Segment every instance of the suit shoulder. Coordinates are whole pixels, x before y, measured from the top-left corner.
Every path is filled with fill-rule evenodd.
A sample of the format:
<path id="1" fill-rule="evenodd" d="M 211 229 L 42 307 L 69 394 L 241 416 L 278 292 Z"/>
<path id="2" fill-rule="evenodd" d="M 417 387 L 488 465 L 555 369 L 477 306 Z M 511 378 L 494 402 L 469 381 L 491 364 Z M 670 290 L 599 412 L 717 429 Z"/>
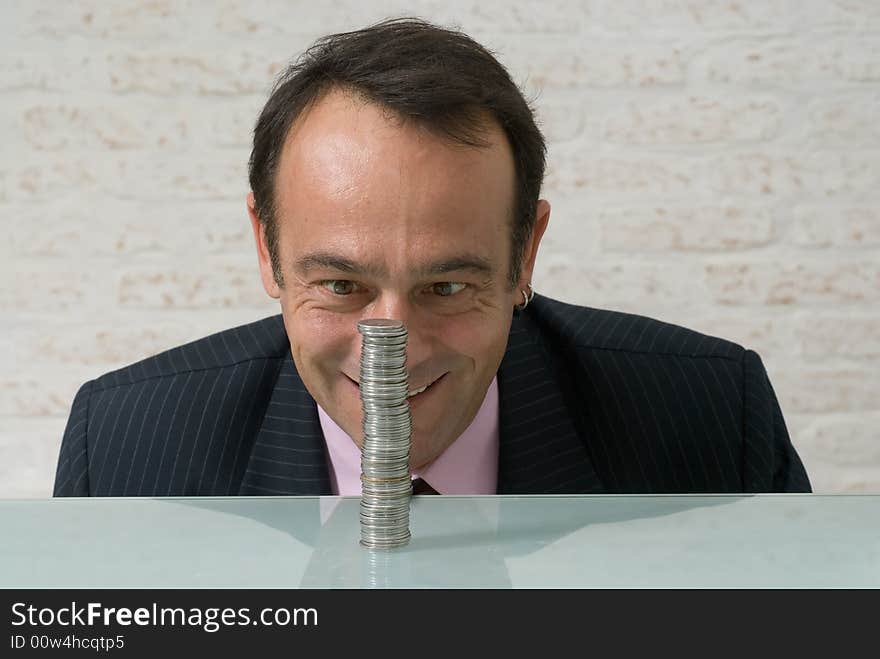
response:
<path id="1" fill-rule="evenodd" d="M 95 392 L 136 383 L 147 379 L 169 377 L 183 373 L 224 368 L 255 360 L 283 358 L 289 349 L 289 344 L 281 316 L 277 315 L 237 327 L 222 331 L 170 349 L 124 367 L 104 374 L 91 382 L 91 391 Z"/>
<path id="2" fill-rule="evenodd" d="M 581 349 L 603 350 L 674 356 L 720 358 L 741 361 L 745 348 L 733 342 L 701 333 L 691 329 L 636 314 L 573 305 L 537 295 L 529 308 L 538 324 L 564 344 Z"/>

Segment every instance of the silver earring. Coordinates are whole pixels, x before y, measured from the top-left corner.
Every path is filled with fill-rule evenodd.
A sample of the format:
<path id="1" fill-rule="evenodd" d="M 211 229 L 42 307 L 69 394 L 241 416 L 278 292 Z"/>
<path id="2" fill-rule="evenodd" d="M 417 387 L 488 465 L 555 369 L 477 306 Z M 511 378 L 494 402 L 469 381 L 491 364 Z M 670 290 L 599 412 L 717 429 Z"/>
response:
<path id="1" fill-rule="evenodd" d="M 523 303 L 520 305 L 515 305 L 516 308 L 521 311 L 525 309 L 532 300 L 535 294 L 529 282 L 526 286 L 528 293 L 524 290 L 520 291 L 523 297 Z"/>

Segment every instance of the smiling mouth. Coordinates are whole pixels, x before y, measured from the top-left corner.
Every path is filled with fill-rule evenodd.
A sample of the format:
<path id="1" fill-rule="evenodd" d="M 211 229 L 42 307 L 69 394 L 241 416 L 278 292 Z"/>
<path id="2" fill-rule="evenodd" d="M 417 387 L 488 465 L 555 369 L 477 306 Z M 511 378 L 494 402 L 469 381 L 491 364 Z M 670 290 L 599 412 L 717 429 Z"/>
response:
<path id="1" fill-rule="evenodd" d="M 434 380 L 423 386 L 419 388 L 415 389 L 411 389 L 407 394 L 407 399 L 412 398 L 426 391 L 427 390 L 443 378 L 446 374 L 445 372 Z M 349 377 L 349 380 L 359 388 L 360 388 L 360 383 Z"/>
<path id="2" fill-rule="evenodd" d="M 445 373 L 433 381 L 420 388 L 412 390 L 411 389 L 407 395 L 407 398 L 411 398 L 417 395 L 422 393 L 432 386 L 441 379 L 445 376 Z"/>

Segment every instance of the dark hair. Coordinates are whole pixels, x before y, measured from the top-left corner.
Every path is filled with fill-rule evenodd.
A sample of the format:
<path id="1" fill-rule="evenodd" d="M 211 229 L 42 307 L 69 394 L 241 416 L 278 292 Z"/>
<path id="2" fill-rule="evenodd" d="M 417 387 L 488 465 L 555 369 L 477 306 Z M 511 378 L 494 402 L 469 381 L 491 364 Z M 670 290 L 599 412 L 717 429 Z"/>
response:
<path id="1" fill-rule="evenodd" d="M 249 163 L 249 179 L 259 220 L 263 224 L 276 282 L 283 284 L 277 248 L 278 239 L 274 188 L 278 165 L 287 134 L 298 115 L 332 89 L 348 89 L 369 101 L 384 106 L 403 118 L 413 120 L 439 135 L 468 146 L 487 147 L 485 136 L 487 116 L 502 128 L 512 148 L 516 175 L 516 191 L 512 232 L 510 281 L 513 286 L 520 273 L 524 248 L 532 229 L 545 166 L 545 141 L 535 122 L 531 108 L 506 70 L 488 50 L 460 31 L 442 28 L 419 19 L 404 18 L 385 21 L 357 31 L 331 35 L 319 39 L 280 75 L 255 125 L 253 148 Z"/>

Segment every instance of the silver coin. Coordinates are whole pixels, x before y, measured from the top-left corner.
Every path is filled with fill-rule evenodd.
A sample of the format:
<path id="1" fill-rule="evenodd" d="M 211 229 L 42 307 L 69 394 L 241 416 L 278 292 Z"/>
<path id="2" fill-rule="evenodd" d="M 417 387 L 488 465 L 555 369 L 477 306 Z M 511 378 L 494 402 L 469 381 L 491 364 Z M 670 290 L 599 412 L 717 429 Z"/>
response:
<path id="1" fill-rule="evenodd" d="M 380 420 L 388 418 L 393 419 L 400 416 L 405 416 L 410 414 L 410 410 L 409 405 L 405 398 L 391 401 L 378 401 L 364 400 L 362 406 L 363 410 L 369 419 L 376 420 Z"/>
<path id="2" fill-rule="evenodd" d="M 406 534 L 389 540 L 382 538 L 362 537 L 360 544 L 365 547 L 372 549 L 391 549 L 406 545 L 410 539 L 408 531 Z"/>
<path id="3" fill-rule="evenodd" d="M 366 548 L 377 549 L 390 549 L 406 545 L 410 539 L 409 530 L 403 535 L 389 539 L 368 537 L 362 537 L 360 544 Z"/>
<path id="4" fill-rule="evenodd" d="M 360 363 L 369 366 L 376 363 L 381 363 L 386 366 L 394 368 L 396 363 L 406 359 L 406 341 L 404 340 L 398 343 L 396 339 L 393 343 L 389 341 L 374 342 L 366 340 L 362 342 L 362 347 Z"/>
<path id="5" fill-rule="evenodd" d="M 378 505 L 362 506 L 360 512 L 360 519 L 367 524 L 368 529 L 382 529 L 387 531 L 400 530 L 393 528 L 395 523 L 408 523 L 409 519 L 409 508 L 406 504 L 402 507 L 389 505 L 384 506 Z M 401 499 L 409 500 L 409 496 L 397 497 Z"/>
<path id="6" fill-rule="evenodd" d="M 394 447 L 388 448 L 384 446 L 376 447 L 367 444 L 362 452 L 363 457 L 371 463 L 376 462 L 392 462 L 396 460 L 406 460 L 409 456 L 409 445 L 404 445 L 399 447 Z"/>
<path id="7" fill-rule="evenodd" d="M 384 445 L 376 446 L 366 443 L 362 452 L 363 458 L 367 460 L 370 464 L 379 462 L 383 463 L 392 462 L 396 460 L 405 460 L 409 458 L 410 448 L 408 444 L 403 444 L 400 446 L 388 446 Z"/>
<path id="8" fill-rule="evenodd" d="M 371 529 L 368 527 L 362 527 L 362 534 L 361 541 L 365 546 L 382 547 L 390 547 L 398 544 L 404 544 L 411 538 L 408 525 L 403 525 L 398 528 L 382 529 Z"/>
<path id="9" fill-rule="evenodd" d="M 396 495 L 406 494 L 409 489 L 405 486 L 397 486 L 396 488 L 378 489 L 369 485 L 363 485 L 365 494 L 364 499 L 361 503 L 363 509 L 376 508 L 401 508 L 408 510 L 407 500 Z"/>
<path id="10" fill-rule="evenodd" d="M 387 415 L 375 410 L 367 410 L 363 420 L 362 427 L 368 429 L 374 428 L 385 431 L 394 428 L 408 429 L 412 423 L 410 414 L 401 414 Z"/>
<path id="11" fill-rule="evenodd" d="M 409 450 L 409 446 L 404 442 L 383 442 L 377 446 L 377 440 L 368 436 L 366 441 L 362 450 L 362 455 L 368 460 L 372 462 L 378 461 L 391 462 L 400 459 L 404 459 L 408 456 Z"/>
<path id="12" fill-rule="evenodd" d="M 362 459 L 362 467 L 364 474 L 369 478 L 394 477 L 408 468 L 409 455 L 406 453 L 402 455 L 394 455 L 388 458 L 378 454 L 367 456 Z M 393 473 L 393 476 L 381 476 L 377 475 L 380 471 L 384 474 Z"/>
<path id="13" fill-rule="evenodd" d="M 395 385 L 408 383 L 408 378 L 405 370 L 398 373 L 389 373 L 383 369 L 375 373 L 366 373 L 364 378 L 361 383 L 374 386 L 381 385 Z"/>
<path id="14" fill-rule="evenodd" d="M 408 386 L 408 378 L 405 372 L 397 374 L 368 375 L 362 372 L 362 375 L 359 387 L 362 393 L 368 393 L 376 388 L 387 387 L 397 387 L 403 385 Z"/>
<path id="15" fill-rule="evenodd" d="M 390 461 L 407 459 L 409 452 L 409 445 L 405 443 L 406 435 L 403 442 L 383 442 L 377 446 L 377 441 L 375 436 L 367 435 L 365 444 L 362 450 L 362 456 L 371 461 Z"/>
<path id="16" fill-rule="evenodd" d="M 364 403 L 362 406 L 364 413 L 364 422 L 381 424 L 387 422 L 391 422 L 395 423 L 410 416 L 410 410 L 407 403 L 401 404 L 395 401 L 379 401 L 371 403 Z"/>
<path id="17" fill-rule="evenodd" d="M 385 471 L 379 470 L 370 470 L 363 475 L 371 481 L 362 484 L 363 490 L 378 491 L 397 489 L 405 489 L 405 485 L 380 484 L 379 481 L 395 479 L 401 477 L 401 471 L 408 469 L 404 466 L 404 470 Z M 403 474 L 404 477 L 409 474 Z"/>
<path id="18" fill-rule="evenodd" d="M 408 456 L 397 457 L 386 460 L 372 456 L 363 459 L 362 464 L 363 469 L 362 480 L 369 482 L 375 482 L 384 481 L 390 479 L 402 479 L 408 475 Z"/>
<path id="19" fill-rule="evenodd" d="M 366 335 L 362 335 L 362 359 L 379 358 L 397 356 L 405 356 L 405 349 L 407 342 L 407 336 L 385 336 L 373 337 Z"/>
<path id="20" fill-rule="evenodd" d="M 398 466 L 389 466 L 379 467 L 374 464 L 366 463 L 362 470 L 364 477 L 370 481 L 379 481 L 391 479 L 401 478 L 408 475 L 408 461 L 402 460 Z"/>
<path id="21" fill-rule="evenodd" d="M 405 384 L 401 385 L 369 387 L 362 387 L 361 391 L 363 396 L 369 397 L 370 402 L 376 405 L 385 404 L 388 406 L 394 406 L 399 405 L 401 400 L 405 400 L 408 393 L 408 386 Z M 387 408 L 381 411 L 388 412 Z"/>
<path id="22" fill-rule="evenodd" d="M 361 508 L 363 513 L 378 516 L 391 513 L 400 512 L 408 513 L 409 507 L 405 502 L 401 507 L 401 501 L 408 501 L 411 494 L 411 490 L 406 488 L 399 488 L 396 490 L 389 490 L 386 492 L 374 492 L 368 489 L 365 496 L 367 500 Z"/>
<path id="23" fill-rule="evenodd" d="M 369 358 L 398 356 L 405 355 L 405 348 L 407 341 L 407 336 L 374 336 L 363 335 L 362 344 L 362 357 L 366 349 L 366 357 Z"/>
<path id="24" fill-rule="evenodd" d="M 383 387 L 392 387 L 409 386 L 408 379 L 405 373 L 394 377 L 396 381 L 380 381 L 377 379 L 370 379 L 369 377 L 363 376 L 359 386 L 361 396 L 369 397 L 370 392 L 374 391 Z"/>
<path id="25" fill-rule="evenodd" d="M 375 470 L 363 475 L 372 480 L 369 482 L 362 483 L 362 492 L 384 494 L 389 492 L 405 490 L 408 486 L 404 483 L 398 483 L 394 484 L 390 483 L 382 484 L 377 481 L 389 480 L 397 478 L 401 475 L 399 471 L 395 472 L 391 471 L 383 471 Z M 408 477 L 408 474 L 403 475 Z"/>
<path id="26" fill-rule="evenodd" d="M 370 419 L 366 419 L 363 424 L 362 429 L 366 432 L 368 437 L 375 438 L 384 443 L 389 441 L 390 436 L 397 434 L 401 435 L 402 441 L 406 441 L 408 435 L 412 429 L 412 421 L 409 419 L 392 418 L 383 420 Z"/>
<path id="27" fill-rule="evenodd" d="M 409 446 L 407 440 L 410 434 L 409 429 L 404 428 L 398 432 L 392 433 L 379 427 L 368 430 L 365 434 L 364 447 L 361 452 L 371 458 L 376 457 L 380 459 L 390 453 L 389 457 L 393 457 L 399 451 L 408 450 Z M 395 433 L 399 439 L 394 439 Z"/>
<path id="28" fill-rule="evenodd" d="M 362 347 L 360 363 L 364 364 L 368 366 L 372 364 L 379 363 L 394 368 L 395 364 L 406 358 L 406 340 L 399 343 L 386 341 L 382 342 L 373 342 L 366 340 L 362 342 Z"/>
<path id="29" fill-rule="evenodd" d="M 384 405 L 368 405 L 363 405 L 364 417 L 364 424 L 370 426 L 382 427 L 386 424 L 394 425 L 406 419 L 409 415 L 409 405 L 396 405 L 392 407 L 388 407 Z"/>
<path id="30" fill-rule="evenodd" d="M 409 446 L 407 441 L 411 433 L 411 428 L 407 426 L 394 426 L 372 425 L 365 429 L 365 439 L 363 451 L 368 453 L 377 452 L 381 455 L 385 450 L 395 450 Z"/>
<path id="31" fill-rule="evenodd" d="M 369 535 L 375 537 L 383 535 L 387 537 L 402 536 L 408 534 L 409 530 L 409 518 L 391 518 L 383 522 L 373 523 L 372 518 L 361 516 L 362 526 L 362 530 L 367 532 L 361 535 Z"/>
<path id="32" fill-rule="evenodd" d="M 361 332 L 362 336 L 362 346 L 372 347 L 377 346 L 381 348 L 387 347 L 392 348 L 398 348 L 406 344 L 408 337 L 406 333 L 385 333 L 375 334 L 371 332 Z"/>
<path id="33" fill-rule="evenodd" d="M 369 419 L 365 419 L 362 428 L 364 430 L 366 438 L 365 445 L 374 445 L 396 444 L 400 442 L 406 443 L 411 432 L 412 428 L 412 421 L 408 419 L 389 419 L 385 420 Z M 395 436 L 400 438 L 395 441 Z"/>
<path id="34" fill-rule="evenodd" d="M 362 342 L 362 349 L 360 363 L 369 366 L 375 364 L 381 364 L 390 368 L 398 368 L 400 363 L 406 359 L 405 341 L 399 345 L 389 344 L 375 344 L 368 341 Z"/>
<path id="35" fill-rule="evenodd" d="M 376 318 L 374 319 L 367 319 L 358 322 L 358 329 L 364 331 L 380 331 L 397 329 L 401 330 L 405 330 L 405 327 L 402 321 L 391 319 L 382 319 Z"/>
<path id="36" fill-rule="evenodd" d="M 404 457 L 385 461 L 373 458 L 369 458 L 362 463 L 363 469 L 363 476 L 369 480 L 379 480 L 393 478 L 401 478 L 408 473 L 408 457 Z"/>
<path id="37" fill-rule="evenodd" d="M 389 443 L 394 444 L 401 442 L 406 443 L 411 432 L 412 428 L 412 422 L 406 419 L 400 420 L 386 420 L 382 421 L 373 419 L 369 419 L 364 422 L 362 428 L 365 433 L 366 440 L 365 445 L 384 445 Z M 395 442 L 395 436 L 400 437 Z"/>
<path id="38" fill-rule="evenodd" d="M 374 455 L 370 455 L 365 458 L 362 464 L 365 473 L 363 474 L 367 479 L 390 478 L 402 477 L 403 473 L 408 469 L 408 462 L 409 456 L 394 457 L 389 459 L 384 459 L 380 456 Z"/>
<path id="39" fill-rule="evenodd" d="M 367 434 L 365 437 L 365 441 L 361 452 L 363 456 L 370 460 L 393 460 L 398 458 L 402 459 L 407 457 L 410 451 L 410 446 L 408 442 L 409 433 L 400 433 L 400 441 L 387 441 L 387 435 L 375 436 Z"/>
<path id="40" fill-rule="evenodd" d="M 401 500 L 409 500 L 409 496 L 397 496 L 399 497 L 381 499 L 377 498 L 372 499 L 369 503 L 362 506 L 360 510 L 361 518 L 368 522 L 375 521 L 371 525 L 387 527 L 391 520 L 407 519 L 409 513 L 409 509 L 408 505 L 400 505 Z"/>
<path id="41" fill-rule="evenodd" d="M 361 533 L 361 545 L 374 548 L 389 548 L 404 545 L 410 540 L 409 517 L 412 488 L 409 463 L 412 427 L 412 419 L 407 398 L 409 384 L 406 366 L 406 347 L 408 335 L 402 322 L 384 319 L 373 319 L 358 322 L 358 330 L 362 336 L 362 347 L 360 364 L 360 396 L 362 404 L 364 441 L 361 453 L 361 471 L 362 491 L 360 511 Z"/>
<path id="42" fill-rule="evenodd" d="M 393 359 L 386 359 L 380 360 L 376 359 L 368 361 L 362 360 L 359 366 L 362 379 L 368 381 L 372 377 L 399 377 L 403 378 L 407 376 L 405 357 L 400 356 Z"/>
<path id="43" fill-rule="evenodd" d="M 404 354 L 380 357 L 376 356 L 362 358 L 359 367 L 362 374 L 365 378 L 375 377 L 406 376 L 406 358 Z"/>
<path id="44" fill-rule="evenodd" d="M 396 404 L 391 405 L 364 405 L 364 417 L 363 421 L 364 425 L 386 427 L 390 425 L 397 425 L 411 420 L 410 412 L 408 405 L 402 406 Z"/>
<path id="45" fill-rule="evenodd" d="M 370 496 L 363 501 L 360 509 L 363 514 L 370 514 L 374 516 L 378 519 L 390 516 L 398 516 L 402 514 L 408 514 L 409 508 L 408 504 L 409 498 L 405 496 Z"/>
<path id="46" fill-rule="evenodd" d="M 387 338 L 372 340 L 368 337 L 363 337 L 361 356 L 361 363 L 369 364 L 375 361 L 391 361 L 406 357 L 406 346 L 407 342 L 405 337 L 391 339 Z"/>
<path id="47" fill-rule="evenodd" d="M 408 419 L 401 419 L 397 418 L 391 419 L 364 419 L 363 428 L 372 442 L 384 444 L 390 443 L 397 443 L 392 438 L 396 435 L 400 437 L 399 441 L 406 442 L 411 431 L 412 425 L 412 421 Z"/>
<path id="48" fill-rule="evenodd" d="M 362 525 L 362 539 L 383 541 L 388 542 L 396 538 L 409 538 L 409 528 L 408 520 L 401 520 L 385 526 L 375 528 Z"/>
<path id="49" fill-rule="evenodd" d="M 392 474 L 381 476 L 364 474 L 361 478 L 363 487 L 380 488 L 397 488 L 409 485 L 411 481 L 410 477 L 407 472 L 402 474 Z"/>
<path id="50" fill-rule="evenodd" d="M 366 459 L 372 462 L 377 461 L 390 462 L 388 461 L 403 460 L 409 457 L 409 445 L 404 443 L 400 443 L 401 445 L 388 446 L 384 444 L 377 446 L 372 445 L 376 442 L 371 443 L 368 441 L 365 445 L 362 454 Z"/>
<path id="51" fill-rule="evenodd" d="M 360 517 L 363 526 L 368 533 L 372 533 L 383 532 L 387 534 L 402 533 L 408 531 L 409 517 L 408 511 L 403 511 L 403 514 L 391 515 L 378 515 L 373 512 L 364 512 Z"/>
<path id="52" fill-rule="evenodd" d="M 358 326 L 359 329 L 369 330 L 374 329 L 378 331 L 382 329 L 401 328 L 401 329 L 405 327 L 402 321 L 393 319 L 389 319 L 373 318 L 359 321 Z"/>
<path id="53" fill-rule="evenodd" d="M 409 454 L 408 447 L 404 447 L 405 450 L 398 452 L 378 450 L 365 450 L 362 454 L 362 469 L 388 469 L 396 465 L 407 466 L 409 459 Z"/>

